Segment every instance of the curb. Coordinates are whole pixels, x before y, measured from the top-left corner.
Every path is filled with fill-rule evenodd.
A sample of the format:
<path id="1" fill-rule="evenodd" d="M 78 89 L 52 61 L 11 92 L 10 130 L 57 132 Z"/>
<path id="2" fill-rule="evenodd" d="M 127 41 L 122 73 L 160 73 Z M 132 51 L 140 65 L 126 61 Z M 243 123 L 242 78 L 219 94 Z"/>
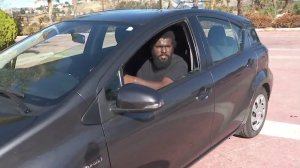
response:
<path id="1" fill-rule="evenodd" d="M 259 31 L 300 31 L 300 27 L 294 28 L 273 28 L 269 27 L 271 28 L 257 28 L 254 30 Z"/>
<path id="2" fill-rule="evenodd" d="M 15 40 L 17 42 L 22 40 L 28 36 L 17 36 Z"/>

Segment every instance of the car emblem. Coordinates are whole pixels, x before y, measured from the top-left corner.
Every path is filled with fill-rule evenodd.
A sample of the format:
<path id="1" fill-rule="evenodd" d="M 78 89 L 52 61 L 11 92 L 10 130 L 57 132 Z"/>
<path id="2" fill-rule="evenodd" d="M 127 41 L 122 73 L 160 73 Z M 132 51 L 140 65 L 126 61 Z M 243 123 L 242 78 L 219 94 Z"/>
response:
<path id="1" fill-rule="evenodd" d="M 83 167 L 84 168 L 92 168 L 96 166 L 102 162 L 103 160 L 103 158 L 101 157 L 99 158 L 96 159 L 96 160 L 89 164 Z"/>

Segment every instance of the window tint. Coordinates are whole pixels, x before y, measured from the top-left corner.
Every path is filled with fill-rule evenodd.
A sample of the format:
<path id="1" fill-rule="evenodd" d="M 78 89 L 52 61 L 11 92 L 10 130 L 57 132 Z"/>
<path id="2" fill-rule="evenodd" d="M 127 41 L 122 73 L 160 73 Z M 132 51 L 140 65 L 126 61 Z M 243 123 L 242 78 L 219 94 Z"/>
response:
<path id="1" fill-rule="evenodd" d="M 242 29 L 236 25 L 231 23 L 231 25 L 233 32 L 232 30 L 233 36 L 234 38 L 235 36 L 235 39 L 238 43 L 238 49 L 241 50 L 241 46 L 243 43 L 243 29 Z"/>
<path id="2" fill-rule="evenodd" d="M 246 29 L 245 32 L 244 46 L 245 50 L 246 49 L 251 47 L 250 38 L 251 38 L 250 35 L 250 30 Z"/>
<path id="3" fill-rule="evenodd" d="M 239 45 L 241 42 L 242 32 L 240 28 L 234 25 L 231 25 L 230 22 L 218 19 L 212 18 L 198 17 L 198 19 L 202 27 L 204 32 L 207 39 L 209 50 L 212 57 L 213 62 L 217 62 L 222 60 L 238 52 L 240 48 Z"/>
<path id="4" fill-rule="evenodd" d="M 250 30 L 249 38 L 251 45 L 253 45 L 260 42 L 259 41 L 259 40 L 255 30 L 253 29 Z"/>
<path id="5" fill-rule="evenodd" d="M 134 28 L 131 26 L 118 26 L 110 25 L 109 27 L 108 25 L 107 31 L 105 35 L 103 43 L 103 47 L 101 48 L 106 48 L 116 46 L 116 45 L 121 43 L 133 30 Z"/>
<path id="6" fill-rule="evenodd" d="M 85 78 L 97 65 L 102 63 L 101 61 L 114 50 L 112 46 L 116 46 L 122 41 L 125 43 L 124 37 L 129 38 L 125 35 L 136 30 L 129 25 L 110 25 L 100 22 L 73 22 L 69 21 L 59 23 L 51 26 L 25 39 L 21 42 L 2 52 L 0 56 L 0 84 L 3 88 L 18 92 L 22 92 L 26 95 L 24 101 L 29 104 L 40 105 L 50 105 L 57 104 Z"/>
<path id="7" fill-rule="evenodd" d="M 73 75 L 73 71 L 71 71 L 75 59 L 84 55 L 85 50 L 92 31 L 93 25 L 88 23 L 81 24 L 74 22 L 63 22 L 49 27 L 41 31 L 10 48 L 0 55 L 0 85 L 7 89 L 24 93 L 26 95 L 23 101 L 38 105 L 48 105 L 57 103 L 61 98 L 78 85 L 80 81 L 78 76 Z M 85 72 L 83 67 L 80 72 Z"/>
<path id="8" fill-rule="evenodd" d="M 52 37 L 28 49 L 23 52 L 17 57 L 16 62 L 15 69 L 28 68 L 55 61 L 78 55 L 83 53 L 86 43 L 86 38 L 87 40 L 91 29 L 91 25 L 73 25 L 73 27 L 58 35 L 51 35 L 52 29 L 49 33 L 45 31 L 47 35 Z M 53 50 L 53 46 L 59 46 L 54 48 Z"/>

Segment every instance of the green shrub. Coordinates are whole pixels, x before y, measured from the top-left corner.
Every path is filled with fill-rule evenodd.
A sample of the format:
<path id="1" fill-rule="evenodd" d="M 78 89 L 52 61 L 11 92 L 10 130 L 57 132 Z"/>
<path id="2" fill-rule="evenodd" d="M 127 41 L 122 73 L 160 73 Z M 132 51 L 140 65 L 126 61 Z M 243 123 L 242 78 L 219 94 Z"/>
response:
<path id="1" fill-rule="evenodd" d="M 216 5 L 215 10 L 219 10 L 225 12 L 233 12 L 234 7 L 233 9 L 233 7 L 229 7 L 225 6 L 221 5 L 223 6 L 217 6 Z"/>
<path id="2" fill-rule="evenodd" d="M 276 14 L 276 11 L 274 10 L 276 10 L 274 6 L 268 6 L 262 9 L 263 15 L 273 17 L 274 18 Z"/>
<path id="3" fill-rule="evenodd" d="M 296 3 L 295 3 L 293 7 L 293 13 L 297 15 L 300 15 L 300 2 Z"/>
<path id="4" fill-rule="evenodd" d="M 275 19 L 273 23 L 273 27 L 280 28 L 285 28 L 300 27 L 300 15 L 286 14 L 282 16 Z"/>
<path id="5" fill-rule="evenodd" d="M 116 7 L 114 8 L 117 9 L 152 9 L 159 8 L 159 3 L 143 3 L 135 1 L 123 1 L 119 3 L 118 3 Z"/>
<path id="6" fill-rule="evenodd" d="M 42 28 L 44 27 L 42 27 L 37 23 L 35 22 L 30 25 L 26 25 L 24 26 L 22 31 L 22 35 L 30 35 L 38 31 Z"/>
<path id="7" fill-rule="evenodd" d="M 16 21 L 3 11 L 0 8 L 0 21 L 1 19 L 0 26 L 0 50 L 2 50 L 10 45 L 14 43 L 14 41 L 16 38 L 18 33 L 18 29 L 17 26 Z"/>

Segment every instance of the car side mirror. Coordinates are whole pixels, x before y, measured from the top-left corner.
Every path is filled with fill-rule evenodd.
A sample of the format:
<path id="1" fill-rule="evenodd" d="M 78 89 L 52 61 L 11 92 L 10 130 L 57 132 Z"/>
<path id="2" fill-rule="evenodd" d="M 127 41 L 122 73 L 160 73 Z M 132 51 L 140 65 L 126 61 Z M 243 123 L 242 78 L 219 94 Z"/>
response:
<path id="1" fill-rule="evenodd" d="M 116 104 L 116 108 L 112 109 L 114 112 L 119 113 L 128 113 L 145 112 L 149 112 L 154 111 L 162 107 L 164 103 L 161 94 L 157 91 L 151 88 L 142 85 L 132 84 L 127 84 L 120 88 L 119 92 L 118 92 Z"/>
<path id="2" fill-rule="evenodd" d="M 81 34 L 77 33 L 73 33 L 71 34 L 72 38 L 72 41 L 75 42 L 83 44 L 85 43 L 85 36 Z"/>

